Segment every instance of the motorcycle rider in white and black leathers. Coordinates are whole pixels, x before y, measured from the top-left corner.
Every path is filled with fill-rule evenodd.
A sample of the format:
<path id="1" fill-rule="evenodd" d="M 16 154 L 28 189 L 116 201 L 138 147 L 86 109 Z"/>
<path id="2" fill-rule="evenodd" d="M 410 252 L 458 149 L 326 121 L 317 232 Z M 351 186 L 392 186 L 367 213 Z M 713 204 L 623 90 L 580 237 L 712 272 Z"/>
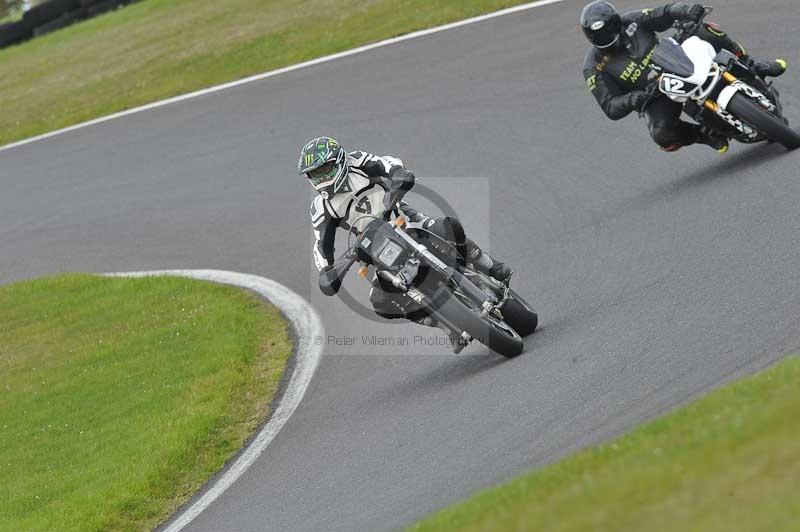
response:
<path id="1" fill-rule="evenodd" d="M 469 265 L 503 283 L 508 283 L 513 272 L 504 264 L 493 259 L 465 235 L 463 227 L 457 218 L 449 217 L 428 217 L 403 202 L 393 206 L 385 204 L 391 190 L 409 191 L 415 181 L 414 173 L 405 167 L 401 159 L 391 156 L 378 156 L 362 151 L 347 152 L 331 137 L 319 137 L 309 142 L 303 147 L 298 166 L 298 173 L 306 175 L 318 193 L 311 203 L 310 216 L 315 238 L 313 253 L 315 263 L 321 274 L 330 269 L 334 263 L 334 246 L 337 229 L 362 231 L 374 217 L 381 217 L 386 210 L 396 208 L 407 220 L 410 227 L 422 227 L 452 244 Z M 370 301 L 377 315 L 388 319 L 403 318 L 428 326 L 440 326 L 420 306 L 376 275 L 370 294 Z M 453 349 L 457 352 L 464 348 L 458 337 L 453 337 Z"/>
<path id="2" fill-rule="evenodd" d="M 603 0 L 597 0 L 586 5 L 581 15 L 581 28 L 593 47 L 586 56 L 583 72 L 588 87 L 607 116 L 616 121 L 635 111 L 641 111 L 648 98 L 645 91 L 650 81 L 650 58 L 658 42 L 657 34 L 671 28 L 676 21 L 697 22 L 707 13 L 703 5 L 678 2 L 651 9 L 644 9 L 620 15 L 611 3 Z M 728 140 L 698 125 L 680 120 L 683 106 L 661 95 L 651 101 L 644 112 L 652 138 L 665 151 L 671 152 L 695 143 L 707 144 L 723 154 L 728 148 Z M 695 35 L 712 44 L 718 51 L 724 49 L 738 56 L 741 61 L 751 66 L 754 72 L 761 77 L 778 77 L 786 71 L 786 60 L 757 61 L 745 53 L 744 48 L 711 22 L 698 25 Z"/>

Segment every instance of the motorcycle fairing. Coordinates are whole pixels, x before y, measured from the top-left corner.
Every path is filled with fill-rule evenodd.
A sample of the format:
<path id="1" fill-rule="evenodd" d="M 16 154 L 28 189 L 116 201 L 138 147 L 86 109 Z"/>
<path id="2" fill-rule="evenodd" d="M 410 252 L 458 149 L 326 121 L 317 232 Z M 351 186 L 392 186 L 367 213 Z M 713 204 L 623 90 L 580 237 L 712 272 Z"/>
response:
<path id="1" fill-rule="evenodd" d="M 659 89 L 673 100 L 681 103 L 687 101 L 693 94 L 701 89 L 717 71 L 714 67 L 714 59 L 716 55 L 716 51 L 711 44 L 697 37 L 690 37 L 681 46 L 673 37 L 662 40 L 654 53 L 653 61 L 663 72 L 660 79 Z"/>
<path id="2" fill-rule="evenodd" d="M 681 47 L 673 38 L 667 38 L 660 41 L 653 54 L 652 61 L 654 63 L 663 69 L 677 76 L 685 79 L 690 77 L 695 73 L 695 68 L 694 64 Z"/>
<path id="3" fill-rule="evenodd" d="M 696 85 L 703 85 L 713 68 L 713 64 L 717 53 L 712 45 L 696 36 L 686 39 L 681 46 L 686 55 L 693 64 L 693 74 L 686 80 Z"/>

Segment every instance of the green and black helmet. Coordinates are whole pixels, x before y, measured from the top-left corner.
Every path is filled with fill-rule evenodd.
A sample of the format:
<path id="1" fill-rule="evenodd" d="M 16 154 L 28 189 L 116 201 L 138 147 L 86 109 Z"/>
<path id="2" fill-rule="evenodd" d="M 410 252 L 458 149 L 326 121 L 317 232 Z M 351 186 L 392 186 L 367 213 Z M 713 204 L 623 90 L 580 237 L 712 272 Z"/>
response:
<path id="1" fill-rule="evenodd" d="M 337 141 L 329 137 L 319 137 L 309 142 L 303 147 L 298 164 L 298 174 L 306 174 L 312 185 L 318 192 L 332 194 L 337 193 L 345 181 L 348 173 L 347 162 L 347 154 Z"/>

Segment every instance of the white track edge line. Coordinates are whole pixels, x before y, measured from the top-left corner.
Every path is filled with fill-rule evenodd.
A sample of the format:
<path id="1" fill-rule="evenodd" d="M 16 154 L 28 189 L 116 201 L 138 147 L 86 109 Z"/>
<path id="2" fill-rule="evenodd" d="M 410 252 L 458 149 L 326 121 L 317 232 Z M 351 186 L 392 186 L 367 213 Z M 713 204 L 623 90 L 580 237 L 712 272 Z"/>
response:
<path id="1" fill-rule="evenodd" d="M 365 52 L 371 50 L 428 35 L 539 7 L 562 2 L 567 0 L 541 0 L 508 8 L 491 13 L 407 34 L 289 66 L 200 90 L 158 101 L 84 122 L 12 143 L 0 147 L 1 152 L 116 119 L 190 99 L 218 92 L 312 66 Z"/>
<path id="2" fill-rule="evenodd" d="M 300 403 L 309 385 L 322 356 L 322 346 L 313 341 L 317 337 L 324 337 L 324 328 L 318 313 L 302 297 L 276 281 L 254 275 L 218 270 L 163 270 L 141 272 L 111 273 L 105 275 L 117 277 L 178 276 L 237 286 L 255 291 L 266 298 L 279 309 L 292 325 L 296 343 L 294 369 L 284 393 L 264 426 L 236 460 L 208 490 L 171 522 L 164 532 L 178 532 L 207 508 L 235 482 L 254 463 L 280 431 Z"/>

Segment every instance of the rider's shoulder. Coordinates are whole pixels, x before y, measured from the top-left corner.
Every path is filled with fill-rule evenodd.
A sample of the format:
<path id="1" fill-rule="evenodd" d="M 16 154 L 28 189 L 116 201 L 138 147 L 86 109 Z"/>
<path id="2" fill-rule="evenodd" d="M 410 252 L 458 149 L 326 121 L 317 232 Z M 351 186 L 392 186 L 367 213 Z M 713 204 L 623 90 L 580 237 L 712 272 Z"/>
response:
<path id="1" fill-rule="evenodd" d="M 316 226 L 323 220 L 325 219 L 327 214 L 326 209 L 324 204 L 325 200 L 322 195 L 316 195 L 312 201 L 310 205 L 309 213 L 313 225 Z"/>
<path id="2" fill-rule="evenodd" d="M 641 9 L 627 12 L 621 15 L 622 23 L 623 28 L 627 28 L 630 24 L 638 22 L 643 18 L 648 16 L 654 11 L 651 9 Z"/>
<path id="3" fill-rule="evenodd" d="M 589 71 L 593 71 L 592 74 L 595 74 L 604 70 L 605 66 L 609 59 L 609 56 L 601 50 L 593 47 L 586 54 L 583 68 L 585 73 Z"/>
<path id="4" fill-rule="evenodd" d="M 363 165 L 371 156 L 371 154 L 367 152 L 359 150 L 348 152 L 349 165 L 357 167 Z"/>

